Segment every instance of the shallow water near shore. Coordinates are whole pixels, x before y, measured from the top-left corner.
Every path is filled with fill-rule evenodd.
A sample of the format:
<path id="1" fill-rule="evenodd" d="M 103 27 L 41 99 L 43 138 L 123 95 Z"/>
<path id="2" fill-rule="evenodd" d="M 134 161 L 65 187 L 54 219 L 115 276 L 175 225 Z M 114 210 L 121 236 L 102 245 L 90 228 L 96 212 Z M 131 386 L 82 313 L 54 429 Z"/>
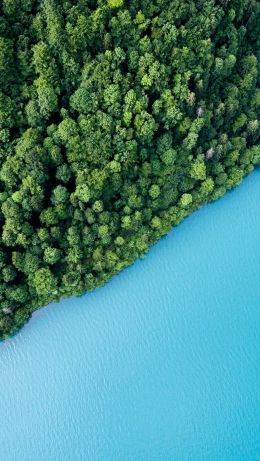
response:
<path id="1" fill-rule="evenodd" d="M 31 320 L 15 337 L 0 344 L 0 427 L 0 459 L 4 461 L 249 461 L 260 460 L 260 388 L 259 383 L 260 327 L 260 170 L 245 179 L 241 186 L 214 203 L 196 212 L 154 246 L 145 258 L 122 272 L 103 287 L 80 298 L 71 298 L 38 311 Z"/>

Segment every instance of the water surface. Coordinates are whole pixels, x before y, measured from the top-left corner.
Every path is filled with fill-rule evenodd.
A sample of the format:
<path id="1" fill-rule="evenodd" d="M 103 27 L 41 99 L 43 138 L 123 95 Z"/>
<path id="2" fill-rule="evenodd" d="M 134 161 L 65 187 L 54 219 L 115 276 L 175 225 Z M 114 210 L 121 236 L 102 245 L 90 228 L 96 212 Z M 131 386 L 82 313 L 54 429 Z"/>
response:
<path id="1" fill-rule="evenodd" d="M 24 329 L 12 339 L 0 344 L 0 460 L 9 461 L 255 461 L 260 459 L 260 391 L 259 372 L 260 342 L 259 314 L 260 300 L 260 170 L 247 178 L 240 187 L 223 198 L 195 213 L 152 248 L 146 258 L 124 271 L 103 288 L 77 299 L 73 298 L 39 311 Z"/>

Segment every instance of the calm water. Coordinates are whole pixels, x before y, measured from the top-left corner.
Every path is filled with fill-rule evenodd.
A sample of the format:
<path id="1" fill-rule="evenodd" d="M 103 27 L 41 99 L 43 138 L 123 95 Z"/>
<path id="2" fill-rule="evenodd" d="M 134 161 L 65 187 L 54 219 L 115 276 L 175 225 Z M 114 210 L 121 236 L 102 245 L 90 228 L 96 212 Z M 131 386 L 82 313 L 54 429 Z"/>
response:
<path id="1" fill-rule="evenodd" d="M 70 299 L 40 311 L 16 337 L 0 345 L 0 461 L 243 461 L 255 461 L 260 459 L 260 384 L 259 376 L 260 340 L 260 170 L 253 174 L 237 189 L 218 201 L 194 214 L 155 246 L 143 261 L 139 261 L 102 288 L 79 299 Z"/>

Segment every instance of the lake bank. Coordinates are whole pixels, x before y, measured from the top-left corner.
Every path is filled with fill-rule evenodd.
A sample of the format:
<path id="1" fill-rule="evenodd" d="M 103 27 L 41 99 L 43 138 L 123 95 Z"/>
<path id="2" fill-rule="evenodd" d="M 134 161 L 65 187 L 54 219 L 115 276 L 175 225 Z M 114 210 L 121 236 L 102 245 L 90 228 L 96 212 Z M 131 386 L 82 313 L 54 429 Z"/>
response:
<path id="1" fill-rule="evenodd" d="M 6 461 L 25 461 L 29 459 L 61 461 L 89 460 L 94 461 L 173 461 L 218 461 L 256 461 L 260 448 L 258 438 L 260 398 L 257 379 L 260 340 L 259 336 L 260 218 L 259 212 L 260 190 L 260 170 L 245 179 L 242 185 L 218 201 L 196 212 L 153 247 L 144 261 L 138 261 L 95 292 L 77 299 L 72 298 L 38 311 L 35 317 L 13 338 L 0 345 L 1 383 L 0 419 L 2 430 L 0 457 Z"/>

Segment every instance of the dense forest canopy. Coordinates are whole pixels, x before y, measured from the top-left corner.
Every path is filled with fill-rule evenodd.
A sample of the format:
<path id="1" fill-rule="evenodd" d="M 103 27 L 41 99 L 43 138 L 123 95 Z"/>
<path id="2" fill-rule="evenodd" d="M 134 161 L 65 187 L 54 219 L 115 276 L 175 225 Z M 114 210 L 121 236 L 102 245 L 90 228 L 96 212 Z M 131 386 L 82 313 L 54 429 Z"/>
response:
<path id="1" fill-rule="evenodd" d="M 0 339 L 13 334 L 29 317 L 33 310 L 63 296 L 78 295 L 99 286 L 146 251 L 156 240 L 198 207 L 221 196 L 229 189 L 237 185 L 260 161 L 259 134 L 259 2 L 253 0 L 0 0 Z"/>

